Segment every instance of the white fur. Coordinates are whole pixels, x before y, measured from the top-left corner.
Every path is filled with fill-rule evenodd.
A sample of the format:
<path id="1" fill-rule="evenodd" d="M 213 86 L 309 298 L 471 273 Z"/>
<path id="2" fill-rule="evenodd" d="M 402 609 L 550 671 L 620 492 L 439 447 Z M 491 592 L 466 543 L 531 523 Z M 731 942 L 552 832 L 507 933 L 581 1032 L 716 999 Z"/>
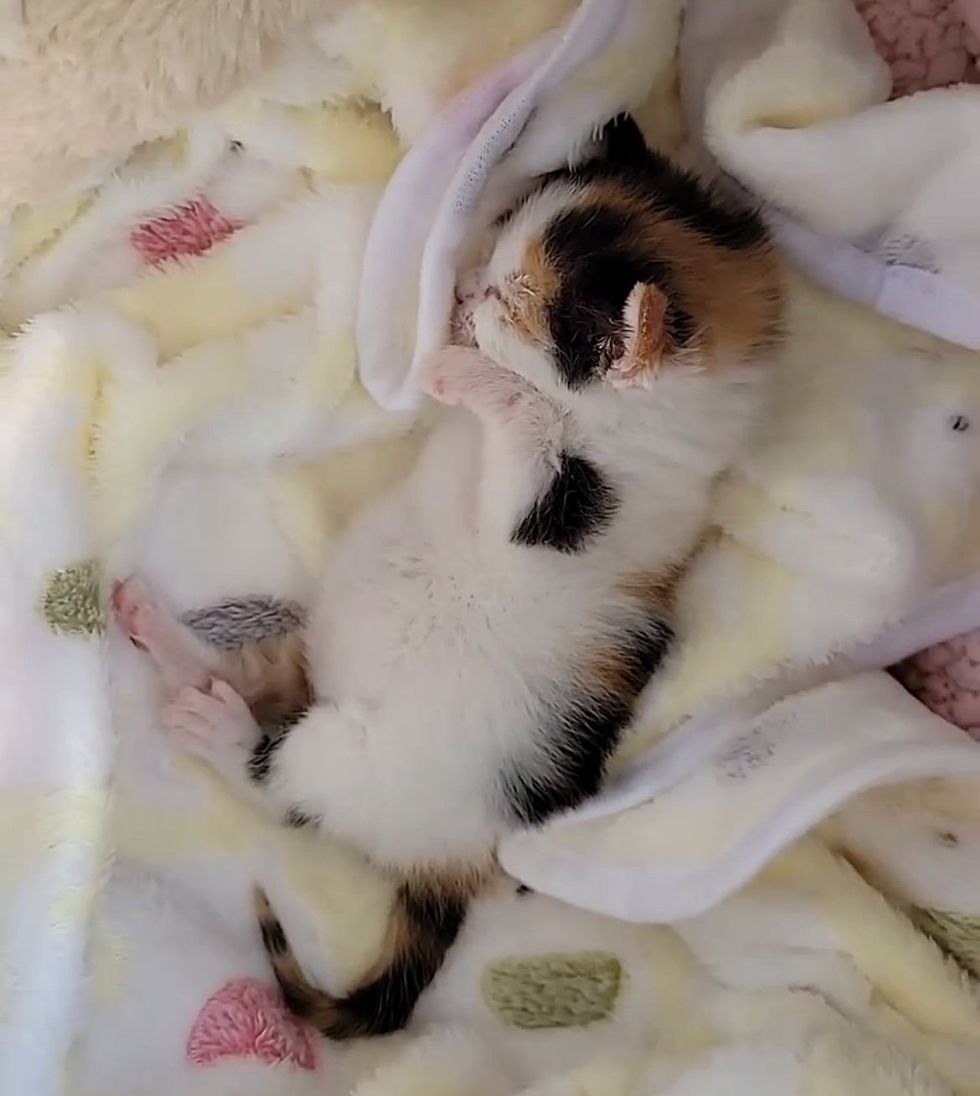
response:
<path id="1" fill-rule="evenodd" d="M 327 828 L 383 861 L 398 865 L 482 858 L 509 827 L 492 800 L 493 779 L 505 763 L 527 752 L 546 713 L 541 694 L 569 686 L 569 669 L 587 646 L 629 618 L 630 608 L 615 584 L 632 571 L 663 569 L 683 558 L 704 522 L 710 481 L 729 459 L 736 434 L 728 417 L 745 426 L 746 387 L 691 372 L 665 378 L 662 386 L 611 397 L 592 395 L 600 407 L 565 421 L 566 432 L 588 445 L 618 488 L 622 509 L 610 530 L 589 550 L 575 556 L 514 546 L 495 522 L 485 529 L 474 519 L 472 494 L 478 484 L 482 502 L 509 501 L 513 528 L 521 514 L 513 502 L 527 487 L 501 457 L 505 446 L 521 441 L 482 427 L 466 414 L 453 415 L 433 436 L 410 479 L 356 521 L 337 551 L 310 626 L 309 654 L 317 695 L 331 700 L 317 705 L 279 748 L 270 793 L 283 809 L 295 804 L 321 815 Z M 240 761 L 226 775 L 245 777 Z M 207 752 L 216 744 L 205 732 L 202 744 Z"/>
<path id="2" fill-rule="evenodd" d="M 280 812 L 294 805 L 322 817 L 325 828 L 387 864 L 398 866 L 483 860 L 513 824 L 498 785 L 508 766 L 546 776 L 565 744 L 549 737 L 551 712 L 580 685 L 577 668 L 648 620 L 648 611 L 620 589 L 625 576 L 665 573 L 687 555 L 706 519 L 710 484 L 732 458 L 755 407 L 756 384 L 743 370 L 668 367 L 650 388 L 618 389 L 601 381 L 574 392 L 562 384 L 547 347 L 531 345 L 515 334 L 490 298 L 475 310 L 478 342 L 509 370 L 496 365 L 479 351 L 451 348 L 435 358 L 429 371 L 428 386 L 443 402 L 464 404 L 436 429 L 409 478 L 359 517 L 341 541 L 312 614 L 307 650 L 318 703 L 277 748 L 266 791 Z M 523 515 L 550 485 L 564 451 L 585 455 L 611 485 L 619 503 L 610 526 L 575 553 L 515 544 L 510 540 Z M 258 732 L 243 705 L 225 691 L 202 694 L 182 693 L 169 717 L 170 726 L 234 782 L 247 785 L 245 762 Z M 569 202 L 561 189 L 534 202 L 503 234 L 489 267 L 492 278 L 512 269 L 529 233 Z"/>

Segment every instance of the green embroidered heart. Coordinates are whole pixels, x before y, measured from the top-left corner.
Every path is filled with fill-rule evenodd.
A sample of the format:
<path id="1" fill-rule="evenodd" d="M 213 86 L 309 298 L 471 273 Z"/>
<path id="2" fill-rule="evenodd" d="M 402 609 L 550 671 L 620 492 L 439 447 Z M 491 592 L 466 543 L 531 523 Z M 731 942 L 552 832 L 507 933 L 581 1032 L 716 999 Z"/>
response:
<path id="1" fill-rule="evenodd" d="M 623 978 L 621 962 L 613 955 L 602 952 L 578 952 L 498 960 L 486 966 L 481 983 L 482 994 L 489 1008 L 507 1025 L 525 1029 L 585 1026 L 610 1016 L 620 991 Z"/>
<path id="2" fill-rule="evenodd" d="M 46 622 L 53 631 L 69 634 L 100 634 L 105 628 L 105 617 L 101 594 L 101 570 L 96 560 L 88 560 L 71 566 L 55 570 L 49 578 L 41 599 L 40 608 Z"/>

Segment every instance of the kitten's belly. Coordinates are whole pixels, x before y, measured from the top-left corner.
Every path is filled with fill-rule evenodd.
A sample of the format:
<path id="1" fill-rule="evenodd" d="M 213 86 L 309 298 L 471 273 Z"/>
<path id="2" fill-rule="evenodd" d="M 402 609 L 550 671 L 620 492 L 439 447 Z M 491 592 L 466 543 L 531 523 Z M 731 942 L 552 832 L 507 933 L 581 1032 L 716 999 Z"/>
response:
<path id="1" fill-rule="evenodd" d="M 406 704 L 421 696 L 427 707 L 445 711 L 460 704 L 475 717 L 483 704 L 501 712 L 514 694 L 513 705 L 527 707 L 530 683 L 542 677 L 558 677 L 581 635 L 590 610 L 559 561 L 537 559 L 529 566 L 527 554 L 505 543 L 491 553 L 478 546 L 464 507 L 448 508 L 445 520 L 433 521 L 432 513 L 406 492 L 407 497 L 390 502 L 360 523 L 339 547 L 311 625 L 311 669 L 319 695 L 373 706 Z"/>
<path id="2" fill-rule="evenodd" d="M 363 819 L 362 840 L 378 860 L 396 865 L 477 861 L 486 858 L 510 825 L 496 798 L 501 765 L 530 744 L 543 720 L 535 657 L 548 652 L 554 637 L 540 639 L 534 652 L 518 639 L 514 586 L 480 569 L 461 541 L 453 559 L 440 547 L 401 535 L 355 572 L 342 567 L 317 623 L 321 627 L 311 668 L 318 695 L 364 713 L 367 735 L 387 757 L 398 757 L 396 783 L 376 790 L 388 809 Z"/>
<path id="3" fill-rule="evenodd" d="M 379 789 L 359 828 L 360 842 L 382 861 L 405 865 L 429 860 L 464 861 L 485 857 L 512 823 L 498 798 L 500 770 L 529 757 L 561 692 L 576 687 L 576 667 L 606 616 L 613 584 L 609 576 L 592 572 L 587 558 L 527 550 L 502 542 L 489 550 L 478 542 L 465 505 L 440 507 L 407 490 L 362 516 L 337 548 L 310 629 L 310 667 L 317 696 L 359 712 L 372 748 L 385 753 L 394 783 Z M 375 802 L 383 802 L 390 807 L 375 818 Z"/>
<path id="4" fill-rule="evenodd" d="M 423 678 L 430 695 L 452 688 L 454 682 L 473 689 L 479 679 L 505 674 L 524 644 L 516 622 L 531 606 L 518 606 L 518 591 L 507 577 L 485 570 L 461 539 L 447 557 L 448 546 L 401 538 L 379 546 L 374 566 L 366 567 L 362 556 L 358 570 L 339 569 L 318 620 L 314 674 L 332 694 L 344 694 L 371 705 L 390 701 L 395 693 L 413 692 Z"/>
<path id="5" fill-rule="evenodd" d="M 507 565 L 507 545 L 501 545 L 500 558 L 486 559 L 475 541 L 475 494 L 480 475 L 478 430 L 463 417 L 441 430 L 426 447 L 414 476 L 402 489 L 359 517 L 341 541 L 328 569 L 320 603 L 311 621 L 311 667 L 317 688 L 326 695 L 346 696 L 371 705 L 383 703 L 401 689 L 412 689 L 417 678 L 442 669 L 445 685 L 461 674 L 496 673 L 498 655 L 513 645 L 510 636 L 515 610 L 517 577 Z"/>

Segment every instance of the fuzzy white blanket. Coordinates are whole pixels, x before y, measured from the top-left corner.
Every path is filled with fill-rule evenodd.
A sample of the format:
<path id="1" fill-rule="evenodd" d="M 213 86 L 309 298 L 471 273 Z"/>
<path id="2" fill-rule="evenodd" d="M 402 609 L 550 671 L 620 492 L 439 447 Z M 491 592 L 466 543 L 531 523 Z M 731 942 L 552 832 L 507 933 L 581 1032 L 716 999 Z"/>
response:
<path id="1" fill-rule="evenodd" d="M 980 826 L 975 797 L 944 784 L 896 798 L 860 797 L 822 833 L 775 853 L 863 786 L 973 764 L 972 748 L 878 673 L 815 691 L 751 725 L 716 764 L 708 748 L 686 792 L 637 810 L 552 831 L 512 866 L 557 893 L 570 840 L 579 887 L 564 896 L 597 910 L 624 892 L 603 882 L 610 864 L 660 884 L 676 905 L 652 914 L 672 927 L 628 923 L 503 884 L 476 906 L 463 937 L 405 1035 L 356 1046 L 332 1047 L 288 1017 L 275 994 L 257 940 L 247 893 L 256 879 L 270 891 L 310 972 L 339 991 L 374 959 L 389 898 L 384 882 L 336 848 L 263 821 L 193 763 L 172 753 L 155 726 L 160 696 L 151 670 L 105 620 L 108 580 L 137 568 L 156 580 L 211 640 L 225 643 L 293 621 L 342 521 L 410 460 L 417 417 L 404 384 L 416 335 L 438 338 L 453 248 L 476 174 L 444 172 L 424 207 L 405 203 L 430 156 L 483 134 L 465 164 L 534 114 L 510 169 L 540 169 L 607 114 L 655 89 L 642 116 L 667 120 L 680 5 L 671 0 L 615 6 L 629 22 L 605 24 L 613 5 L 586 4 L 578 24 L 601 30 L 595 57 L 540 38 L 573 4 L 458 7 L 433 0 L 406 12 L 379 0 L 325 26 L 246 94 L 199 113 L 188 130 L 137 148 L 94 185 L 55 204 L 12 210 L 0 290 L 0 321 L 14 336 L 5 343 L 0 406 L 0 631 L 2 646 L 0 809 L 5 810 L 0 971 L 0 1093 L 153 1096 L 166 1093 L 555 1094 L 980 1092 L 980 1002 L 949 959 L 849 866 L 865 862 L 965 968 L 972 964 Z M 795 283 L 784 381 L 766 434 L 719 502 L 720 538 L 692 575 L 685 610 L 690 640 L 635 739 L 635 759 L 667 728 L 788 661 L 808 666 L 923 603 L 933 586 L 975 569 L 974 436 L 944 431 L 952 412 L 980 421 L 974 361 Z M 811 807 L 750 861 L 731 856 L 716 840 L 760 832 L 805 790 Z M 402 303 L 387 316 L 358 303 L 359 273 Z M 555 55 L 572 61 L 554 87 L 528 83 Z M 406 208 L 425 213 L 424 232 L 384 235 Z M 424 269 L 421 314 L 406 287 Z M 474 97 L 439 114 L 463 84 Z"/>

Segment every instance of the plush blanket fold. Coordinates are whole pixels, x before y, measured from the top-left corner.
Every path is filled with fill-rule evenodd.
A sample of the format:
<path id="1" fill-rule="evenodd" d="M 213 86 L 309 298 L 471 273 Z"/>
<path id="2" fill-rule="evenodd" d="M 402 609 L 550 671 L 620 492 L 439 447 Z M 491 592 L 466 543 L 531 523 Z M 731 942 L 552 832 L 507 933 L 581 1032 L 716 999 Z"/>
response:
<path id="1" fill-rule="evenodd" d="M 205 79 L 203 44 L 174 71 L 172 45 L 199 24 L 160 41 L 159 87 L 133 90 L 123 66 L 110 94 L 137 97 L 120 115 L 74 100 L 79 136 L 52 160 L 64 124 L 49 124 L 36 74 L 58 61 L 36 10 L 4 12 L 0 88 L 23 73 L 39 123 L 7 180 L 1 307 L 0 492 L 0 807 L 7 812 L 0 924 L 0 1093 L 136 1096 L 301 1093 L 651 1096 L 743 1092 L 780 1094 L 980 1093 L 980 999 L 965 972 L 980 970 L 980 821 L 977 744 L 918 704 L 877 666 L 978 619 L 980 378 L 974 355 L 830 295 L 791 271 L 788 334 L 771 410 L 750 453 L 718 492 L 715 533 L 684 584 L 681 646 L 625 747 L 605 799 L 501 850 L 504 864 L 533 890 L 505 878 L 480 900 L 408 1032 L 363 1044 L 330 1045 L 285 1012 L 258 943 L 248 893 L 256 881 L 268 890 L 311 977 L 340 992 L 372 964 L 386 924 L 390 886 L 346 850 L 265 820 L 159 734 L 160 683 L 106 617 L 109 582 L 137 568 L 162 587 L 201 634 L 224 646 L 297 619 L 347 517 L 401 473 L 429 419 L 413 386 L 413 359 L 445 336 L 455 259 L 471 225 L 531 175 L 577 155 L 603 121 L 630 106 L 659 145 L 674 150 L 683 122 L 675 87 L 678 63 L 696 149 L 808 230 L 860 244 L 879 222 L 821 220 L 786 180 L 798 150 L 835 109 L 842 132 L 885 93 L 880 67 L 859 71 L 866 43 L 846 11 L 793 1 L 745 0 L 716 6 L 739 27 L 716 40 L 700 5 L 657 0 L 337 3 L 316 5 L 244 6 L 232 63 Z M 193 16 L 180 6 L 139 0 L 116 34 L 145 59 L 154 42 L 138 13 Z M 969 270 L 970 236 L 936 224 L 944 275 Z M 63 49 L 118 17 L 103 0 L 65 24 Z M 897 146 L 913 129 L 877 127 L 896 175 L 909 165 Z M 33 195 L 23 184 L 56 164 L 85 170 Z M 852 181 L 827 169 L 819 177 L 828 211 Z M 818 57 L 840 76 L 835 93 L 810 75 Z M 17 157 L 0 105 L 0 165 Z M 745 118 L 768 121 L 749 156 Z M 791 104 L 784 96 L 786 63 L 800 75 Z M 278 53 L 289 25 L 312 29 Z M 897 198 L 887 216 L 914 223 Z M 221 0 L 213 28 L 236 7 Z"/>

